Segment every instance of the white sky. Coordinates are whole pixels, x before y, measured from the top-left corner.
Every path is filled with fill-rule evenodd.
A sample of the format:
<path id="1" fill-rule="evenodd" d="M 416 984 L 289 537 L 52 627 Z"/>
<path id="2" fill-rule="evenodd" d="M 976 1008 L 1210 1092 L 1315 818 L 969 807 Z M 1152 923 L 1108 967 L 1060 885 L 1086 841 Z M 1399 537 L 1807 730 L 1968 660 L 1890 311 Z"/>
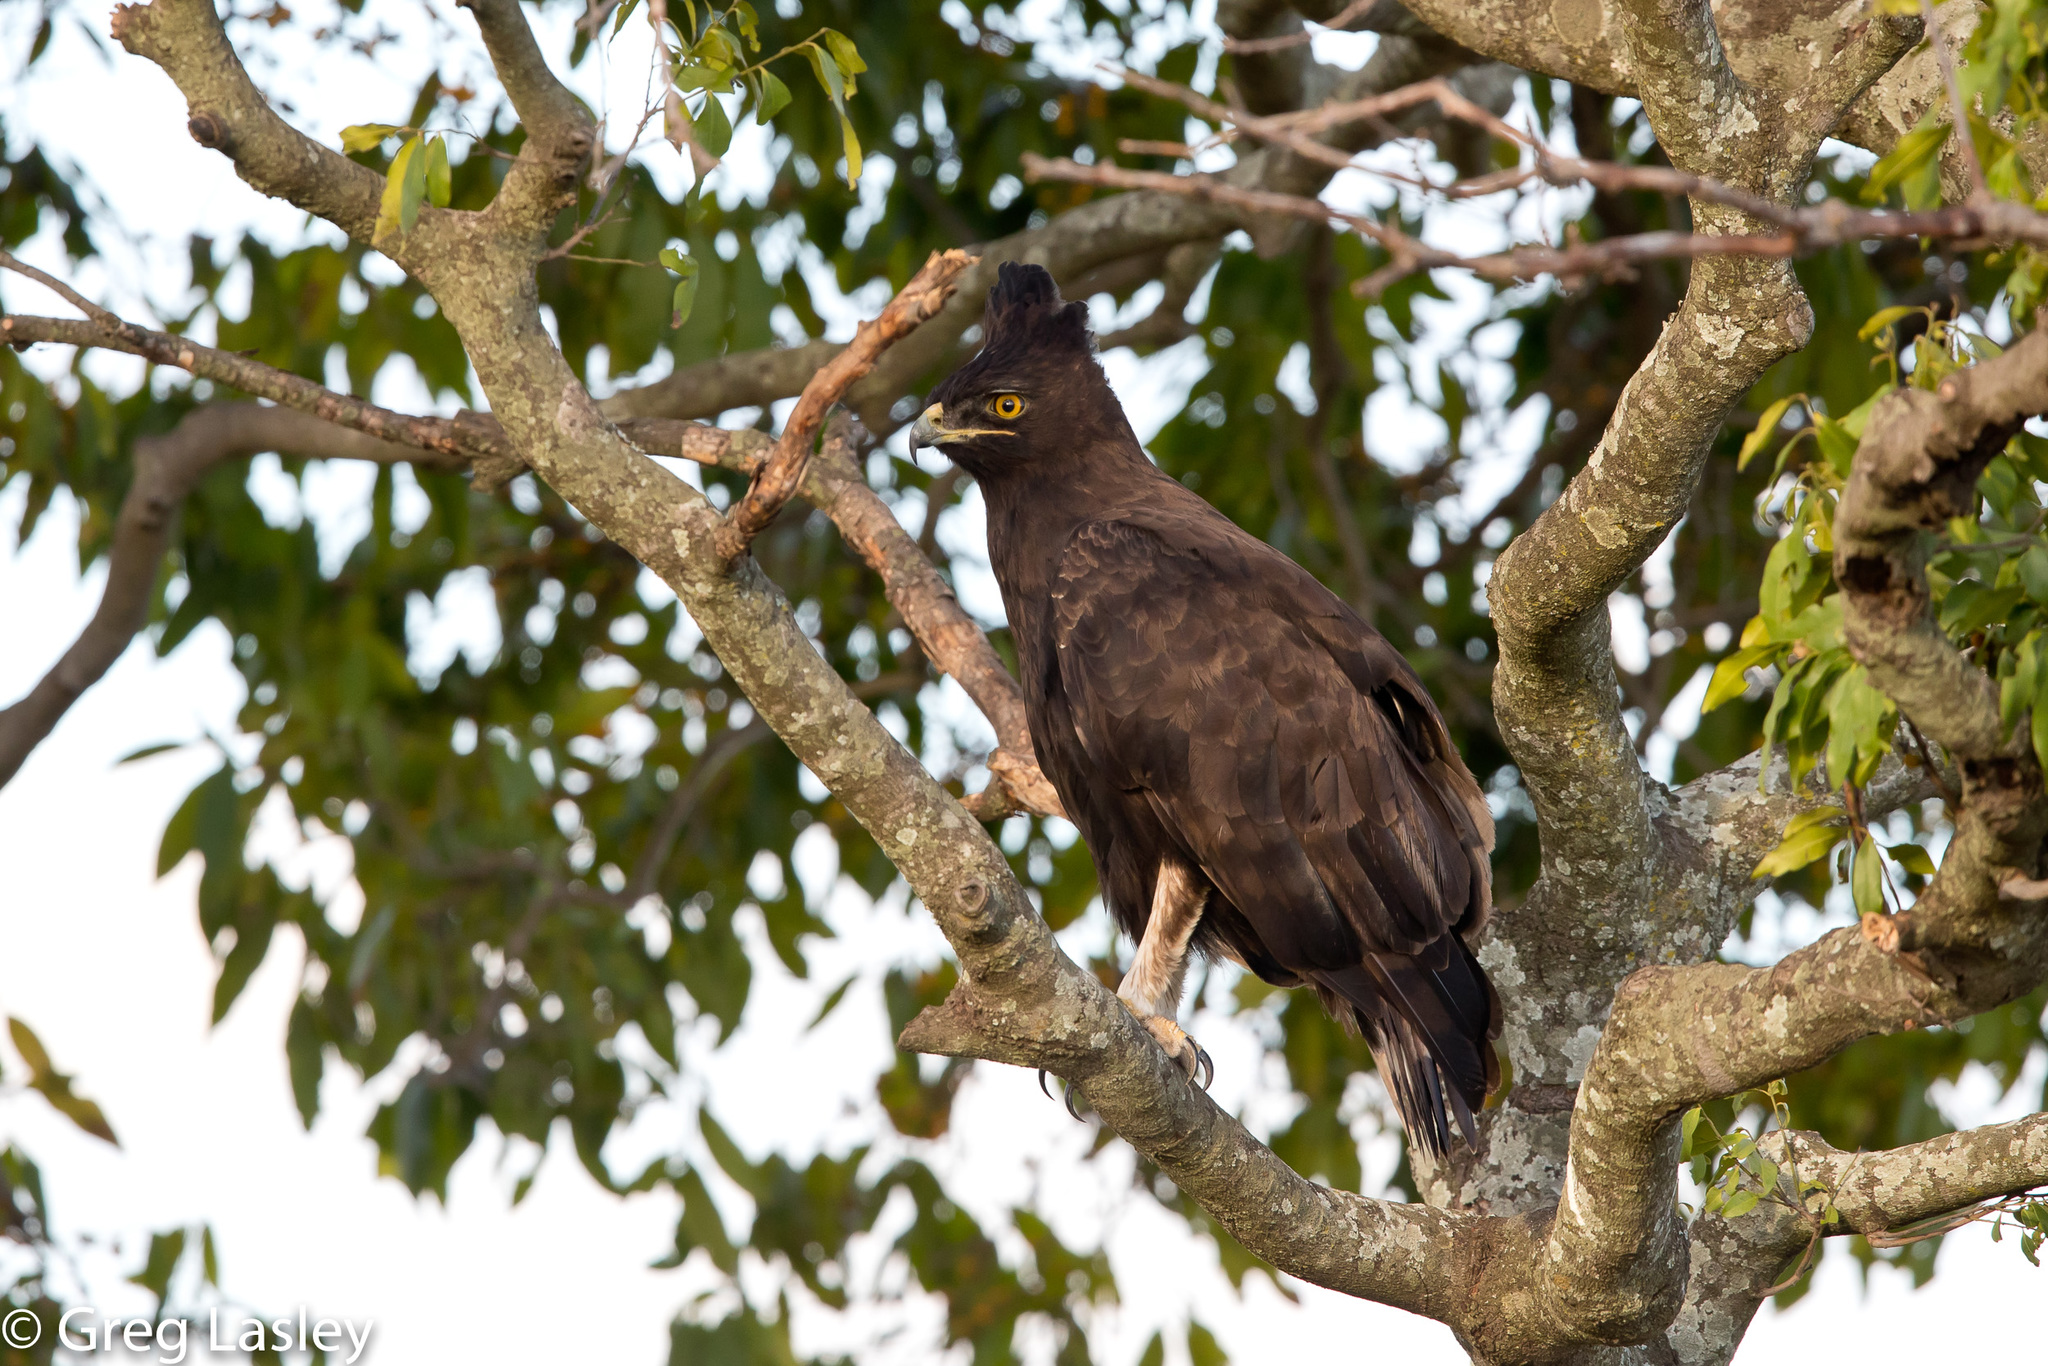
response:
<path id="1" fill-rule="evenodd" d="M 26 1018 L 122 1135 L 120 1153 L 81 1135 L 34 1097 L 0 1094 L 0 1141 L 18 1141 L 42 1163 L 60 1228 L 120 1239 L 82 1264 L 95 1301 L 111 1314 L 143 1310 L 147 1298 L 127 1285 L 148 1229 L 211 1220 L 230 1296 L 269 1313 L 295 1306 L 377 1322 L 369 1360 L 387 1366 L 451 1360 L 662 1362 L 668 1318 L 709 1283 L 695 1263 L 670 1273 L 646 1269 L 669 1246 L 676 1202 L 661 1193 L 620 1200 L 597 1188 L 559 1141 L 523 1206 L 508 1208 L 525 1153 L 500 1166 L 502 1144 L 487 1130 L 455 1172 L 446 1209 L 378 1176 L 363 1124 L 395 1085 L 328 1077 L 320 1123 L 304 1134 L 291 1101 L 281 1040 L 301 968 L 301 946 L 284 932 L 225 1023 L 208 1030 L 214 963 L 196 925 L 194 863 L 154 880 L 155 847 L 166 817 L 212 761 L 196 750 L 117 769 L 114 758 L 145 743 L 230 731 L 242 694 L 219 630 L 202 630 L 163 663 L 138 643 L 0 793 L 0 1012 Z M 1088 1132 L 1039 1096 L 1031 1076 L 985 1065 L 961 1095 L 948 1141 L 926 1154 L 966 1204 L 990 1212 L 1035 1190 L 1061 1235 L 1080 1246 L 1107 1240 L 1125 1300 L 1093 1323 L 1099 1361 L 1128 1364 L 1162 1324 L 1173 1343 L 1191 1304 L 1240 1361 L 1359 1352 L 1422 1366 L 1463 1360 L 1443 1328 L 1305 1287 L 1294 1307 L 1257 1279 L 1240 1301 L 1203 1247 L 1147 1200 L 1130 1195 L 1123 1155 L 1082 1163 Z M 794 981 L 762 953 L 746 1024 L 723 1049 L 686 1029 L 689 1069 L 750 1153 L 779 1145 L 796 1160 L 872 1137 L 872 1077 L 889 1062 L 877 974 L 890 963 L 940 952 L 936 930 L 894 901 L 876 907 L 832 880 L 828 849 L 800 870 L 842 937 L 814 947 L 812 980 Z M 178 296 L 188 231 L 228 238 L 249 226 L 277 244 L 300 240 L 303 216 L 260 199 L 183 133 L 183 104 L 155 68 L 118 52 L 105 57 L 64 26 L 33 79 L 0 89 L 0 118 L 88 171 L 135 239 L 103 242 L 114 265 L 79 273 L 80 287 L 138 315 Z M 1903 1277 L 1880 1272 L 1867 1299 L 1839 1251 L 1821 1267 L 1815 1293 L 1784 1317 L 1765 1312 L 1737 1360 L 1748 1366 L 1840 1353 L 1875 1361 L 1954 1355 L 1960 1321 L 1983 1354 L 2038 1346 L 2028 1320 L 2009 1311 L 2043 1283 L 2012 1246 L 1972 1233 L 1951 1237 L 1935 1285 L 1915 1295 Z M 60 504 L 27 548 L 0 550 L 0 700 L 21 695 L 77 633 L 97 599 L 102 573 L 77 574 L 74 518 Z M 321 56 L 284 35 L 258 79 L 295 102 L 302 127 L 329 139 L 343 123 L 402 119 L 434 49 L 412 6 L 375 0 L 368 12 L 408 35 L 370 61 Z M 1265 1132 L 1288 1117 L 1247 1027 L 1200 1015 L 1194 1025 L 1219 1062 L 1218 1096 Z M 887 1321 L 911 1328 L 862 1362 L 931 1361 L 930 1303 L 844 1326 L 799 1308 L 799 1349 L 854 1349 Z M 1172 353 L 1146 364 L 1111 356 L 1112 377 L 1139 417 L 1176 408 L 1200 369 Z M 648 1108 L 608 1151 L 618 1171 L 695 1141 L 684 1107 Z M 346 536 L 368 484 L 340 477 L 308 500 L 308 513 Z M 824 991 L 856 969 L 865 977 L 824 1030 L 801 1034 Z M 1945 1107 L 1961 1122 L 1988 1116 L 1989 1084 L 1969 1078 Z M 21 6 L 0 14 L 0 53 L 20 52 Z M 1368 1180 L 1392 1164 L 1387 1140 L 1367 1144 Z M 401 374 L 378 397 L 416 407 Z M 445 68 L 486 88 L 481 61 Z M 74 9 L 104 36 L 105 5 Z M 42 304 L 10 279 L 6 296 L 23 308 Z M 612 86 L 637 99 L 628 58 Z M 468 17 L 447 6 L 451 30 L 468 43 Z M 1100 922 L 1083 922 L 1074 941 L 1099 944 Z M 49 241 L 27 255 L 61 268 Z M 948 534 L 975 534 L 971 508 Z"/>

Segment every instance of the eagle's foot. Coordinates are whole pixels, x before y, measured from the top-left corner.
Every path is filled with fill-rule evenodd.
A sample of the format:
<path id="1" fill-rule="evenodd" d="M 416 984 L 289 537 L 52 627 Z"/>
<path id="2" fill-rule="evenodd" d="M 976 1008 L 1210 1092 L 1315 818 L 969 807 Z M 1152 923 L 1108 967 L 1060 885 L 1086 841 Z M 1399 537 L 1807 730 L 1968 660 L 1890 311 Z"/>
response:
<path id="1" fill-rule="evenodd" d="M 1075 1105 L 1076 1088 L 1072 1082 L 1063 1081 L 1064 1105 L 1071 1118 L 1079 1122 L 1082 1118 Z M 1050 1099 L 1052 1097 L 1046 1083 L 1048 1072 L 1041 1067 L 1038 1071 L 1038 1080 L 1042 1093 Z"/>
<path id="2" fill-rule="evenodd" d="M 1199 1084 L 1205 1091 L 1213 1080 L 1214 1066 L 1212 1058 L 1197 1042 L 1170 1017 L 1142 1014 L 1124 998 L 1118 997 L 1125 1007 L 1141 1023 L 1160 1045 L 1169 1058 L 1180 1066 L 1190 1081 Z"/>

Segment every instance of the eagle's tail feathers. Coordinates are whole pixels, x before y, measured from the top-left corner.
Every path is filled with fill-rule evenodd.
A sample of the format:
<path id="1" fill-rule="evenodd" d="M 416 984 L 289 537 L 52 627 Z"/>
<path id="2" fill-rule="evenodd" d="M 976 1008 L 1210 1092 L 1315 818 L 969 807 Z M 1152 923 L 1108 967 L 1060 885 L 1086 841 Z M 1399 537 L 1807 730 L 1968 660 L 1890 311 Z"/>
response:
<path id="1" fill-rule="evenodd" d="M 1373 955 L 1357 967 L 1313 974 L 1319 986 L 1348 1005 L 1373 1053 L 1383 1081 L 1410 1137 L 1438 1158 L 1448 1150 L 1450 1119 L 1454 1119 L 1468 1144 L 1477 1145 L 1475 1111 L 1498 1073 L 1487 1038 L 1489 1000 L 1472 1001 L 1470 988 L 1459 992 L 1444 978 L 1457 976 L 1457 968 L 1439 974 L 1396 955 Z M 1460 965 L 1463 955 L 1453 954 L 1453 963 Z"/>

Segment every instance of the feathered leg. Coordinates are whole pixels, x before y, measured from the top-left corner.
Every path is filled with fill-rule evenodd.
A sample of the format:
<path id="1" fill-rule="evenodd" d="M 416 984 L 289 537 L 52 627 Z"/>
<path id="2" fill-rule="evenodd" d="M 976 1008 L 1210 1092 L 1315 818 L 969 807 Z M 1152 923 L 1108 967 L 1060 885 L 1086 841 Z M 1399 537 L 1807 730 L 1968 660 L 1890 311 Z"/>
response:
<path id="1" fill-rule="evenodd" d="M 1169 1056 L 1183 1067 L 1191 1080 L 1199 1078 L 1205 1087 L 1213 1076 L 1213 1060 L 1175 1021 L 1188 964 L 1189 948 L 1207 900 L 1209 887 L 1196 873 L 1176 862 L 1162 861 L 1157 878 L 1151 912 L 1131 965 L 1118 989 L 1119 1000 L 1145 1025 Z"/>

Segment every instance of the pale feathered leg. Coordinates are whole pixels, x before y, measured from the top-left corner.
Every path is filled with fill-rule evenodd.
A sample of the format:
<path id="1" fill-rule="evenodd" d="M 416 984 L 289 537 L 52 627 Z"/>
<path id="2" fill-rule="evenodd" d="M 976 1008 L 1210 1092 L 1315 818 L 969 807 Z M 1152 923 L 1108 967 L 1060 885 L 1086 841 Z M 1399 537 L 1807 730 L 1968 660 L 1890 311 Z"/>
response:
<path id="1" fill-rule="evenodd" d="M 1119 987 L 1118 997 L 1192 1080 L 1199 1079 L 1205 1088 L 1214 1075 L 1213 1060 L 1175 1021 L 1186 974 L 1191 941 L 1210 892 L 1206 882 L 1184 865 L 1163 860 L 1156 881 L 1151 913 L 1131 965 Z"/>

